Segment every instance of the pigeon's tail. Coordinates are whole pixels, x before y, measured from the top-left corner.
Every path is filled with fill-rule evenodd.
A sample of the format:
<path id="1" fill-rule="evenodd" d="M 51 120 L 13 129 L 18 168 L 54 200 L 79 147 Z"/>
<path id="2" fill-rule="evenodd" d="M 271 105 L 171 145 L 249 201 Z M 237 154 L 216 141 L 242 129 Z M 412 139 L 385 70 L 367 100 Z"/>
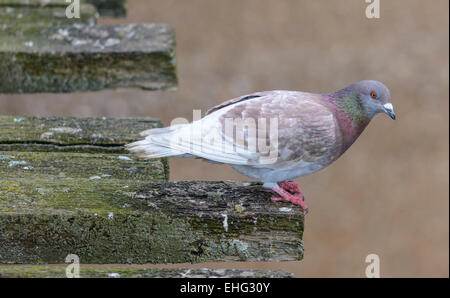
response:
<path id="1" fill-rule="evenodd" d="M 126 145 L 126 149 L 133 153 L 137 156 L 141 158 L 158 158 L 174 156 L 182 155 L 183 153 L 169 148 L 152 143 L 151 140 L 147 139 L 140 141 Z"/>
<path id="2" fill-rule="evenodd" d="M 125 145 L 126 149 L 140 158 L 159 158 L 175 156 L 181 158 L 200 158 L 197 156 L 186 152 L 182 146 L 175 150 L 172 141 L 182 135 L 185 136 L 189 134 L 189 124 L 187 125 L 181 125 L 147 130 L 140 133 L 140 135 L 147 137 L 143 140 Z M 211 163 L 221 163 L 206 159 L 205 160 Z"/>
<path id="3" fill-rule="evenodd" d="M 207 160 L 211 162 L 222 163 L 246 165 L 252 156 L 221 150 L 223 140 L 222 132 L 220 126 L 215 123 L 215 119 L 211 119 L 207 117 L 201 119 L 202 122 L 194 122 L 187 124 L 180 124 L 164 128 L 152 129 L 140 133 L 145 139 L 127 145 L 126 148 L 131 152 L 142 158 L 157 158 L 174 156 L 185 158 L 199 158 Z M 206 126 L 209 129 L 201 129 Z"/>
<path id="4" fill-rule="evenodd" d="M 144 131 L 140 133 L 141 136 L 145 136 L 145 139 L 132 143 L 126 145 L 126 149 L 134 154 L 139 157 L 144 158 L 158 158 L 174 156 L 183 157 L 193 157 L 183 152 L 172 148 L 171 143 L 175 136 L 176 137 L 180 130 L 180 129 L 186 125 L 177 125 L 164 128 L 157 128 Z"/>

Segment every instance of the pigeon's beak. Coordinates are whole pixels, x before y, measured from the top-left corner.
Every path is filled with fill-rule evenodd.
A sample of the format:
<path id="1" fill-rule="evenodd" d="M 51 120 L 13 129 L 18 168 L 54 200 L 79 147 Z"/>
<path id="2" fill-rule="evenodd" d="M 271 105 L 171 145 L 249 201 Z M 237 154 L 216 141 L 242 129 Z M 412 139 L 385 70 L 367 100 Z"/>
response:
<path id="1" fill-rule="evenodd" d="M 393 109 L 393 105 L 391 103 L 387 103 L 383 105 L 384 111 L 384 112 L 394 120 L 396 119 L 396 116 Z"/>

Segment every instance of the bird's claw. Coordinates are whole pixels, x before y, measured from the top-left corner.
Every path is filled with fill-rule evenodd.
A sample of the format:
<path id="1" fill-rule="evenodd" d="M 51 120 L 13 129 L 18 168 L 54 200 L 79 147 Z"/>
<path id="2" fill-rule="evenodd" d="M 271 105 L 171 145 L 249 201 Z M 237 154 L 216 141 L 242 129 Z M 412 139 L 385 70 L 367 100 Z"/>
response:
<path id="1" fill-rule="evenodd" d="M 281 188 L 288 191 L 292 193 L 301 193 L 299 186 L 295 182 L 291 181 L 282 181 L 277 183 Z"/>
<path id="2" fill-rule="evenodd" d="M 290 202 L 293 204 L 301 207 L 303 211 L 303 214 L 307 214 L 309 210 L 307 206 L 304 202 L 304 197 L 299 188 L 297 184 L 293 182 L 284 181 L 277 183 L 279 187 L 272 189 L 275 192 L 281 196 L 279 197 L 273 197 L 270 199 L 274 202 Z"/>

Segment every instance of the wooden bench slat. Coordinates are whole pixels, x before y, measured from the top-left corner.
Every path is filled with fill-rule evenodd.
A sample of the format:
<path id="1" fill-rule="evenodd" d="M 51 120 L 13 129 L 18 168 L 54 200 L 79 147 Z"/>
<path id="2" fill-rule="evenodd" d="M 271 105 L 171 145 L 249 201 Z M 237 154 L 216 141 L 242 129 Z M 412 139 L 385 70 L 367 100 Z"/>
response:
<path id="1" fill-rule="evenodd" d="M 14 180 L 24 179 L 28 181 L 37 180 L 43 181 L 48 180 L 52 183 L 58 183 L 57 178 L 64 178 L 70 180 L 80 179 L 83 181 L 93 176 L 101 176 L 108 180 L 129 180 L 165 179 L 164 164 L 161 159 L 143 160 L 127 154 L 97 154 L 75 153 L 43 152 L 28 152 L 0 151 L 0 171 L 2 180 L 9 179 L 14 183 Z M 74 186 L 78 185 L 73 181 Z"/>
<path id="2" fill-rule="evenodd" d="M 123 145 L 141 139 L 139 132 L 148 129 L 162 127 L 161 122 L 155 118 L 86 118 L 64 117 L 33 117 L 11 116 L 0 116 L 0 151 L 45 151 L 100 152 L 125 153 Z"/>
<path id="3" fill-rule="evenodd" d="M 80 7 L 80 18 L 74 18 L 70 19 L 66 17 L 66 8 L 61 6 L 51 6 L 39 8 L 27 6 L 0 6 L 0 25 L 7 24 L 31 24 L 36 27 L 53 24 L 53 25 L 72 24 L 82 24 L 95 25 L 97 21 L 98 15 L 97 9 L 93 5 L 87 4 L 82 4 Z"/>
<path id="4" fill-rule="evenodd" d="M 99 25 L 100 26 L 76 25 L 61 25 L 39 26 L 23 24 L 3 24 L 0 33 L 0 69 L 5 70 L 0 73 L 0 93 L 28 93 L 51 92 L 61 93 L 81 91 L 94 91 L 109 88 L 139 88 L 147 90 L 161 90 L 174 89 L 177 85 L 174 32 L 169 25 L 159 24 Z"/>
<path id="5" fill-rule="evenodd" d="M 134 266 L 120 267 L 116 267 L 112 265 L 99 267 L 88 267 L 80 265 L 80 277 L 83 278 L 171 278 L 209 278 L 213 277 L 220 278 L 288 278 L 293 276 L 293 274 L 278 270 L 253 270 L 231 269 L 213 269 L 203 268 L 199 269 L 177 268 L 145 268 Z M 66 278 L 66 266 L 38 266 L 15 265 L 11 266 L 0 266 L 0 278 Z"/>
<path id="6" fill-rule="evenodd" d="M 87 3 L 90 3 L 95 6 L 98 10 L 101 16 L 108 17 L 125 17 L 127 13 L 127 7 L 126 0 L 86 0 Z"/>
<path id="7" fill-rule="evenodd" d="M 286 204 L 270 202 L 270 194 L 263 190 L 259 184 L 242 185 L 230 182 L 209 182 L 195 181 L 174 183 L 157 181 L 164 174 L 164 165 L 160 162 L 119 160 L 118 155 L 102 154 L 2 152 L 0 156 L 0 211 L 0 263 L 61 263 L 68 253 L 78 254 L 84 263 L 173 263 L 218 260 L 280 261 L 285 260 L 300 260 L 303 256 L 303 216 L 300 209 Z"/>
<path id="8" fill-rule="evenodd" d="M 126 16 L 127 8 L 126 4 L 126 0 L 80 0 L 81 4 L 87 3 L 91 4 L 95 6 L 99 12 L 101 16 L 116 17 L 122 17 Z M 0 6 L 19 7 L 30 7 L 37 8 L 52 7 L 65 8 L 70 4 L 64 0 L 0 0 Z"/>

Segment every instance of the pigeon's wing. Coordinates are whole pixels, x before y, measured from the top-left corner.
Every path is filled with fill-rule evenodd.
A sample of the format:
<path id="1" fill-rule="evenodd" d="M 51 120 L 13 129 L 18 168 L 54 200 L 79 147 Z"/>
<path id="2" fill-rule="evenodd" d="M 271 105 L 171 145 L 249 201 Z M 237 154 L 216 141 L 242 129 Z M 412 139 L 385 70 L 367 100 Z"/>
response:
<path id="1" fill-rule="evenodd" d="M 206 112 L 206 115 L 210 114 L 223 108 L 230 105 L 240 102 L 248 100 L 255 98 L 261 97 L 266 95 L 270 95 L 271 91 L 267 91 L 265 92 L 258 92 L 231 99 L 220 104 L 210 109 Z"/>
<path id="2" fill-rule="evenodd" d="M 214 146 L 210 150 L 210 155 L 205 158 L 214 160 L 215 156 L 227 152 L 232 148 L 232 156 L 239 159 L 240 163 L 257 167 L 285 167 L 298 162 L 309 163 L 322 162 L 328 159 L 334 159 L 340 150 L 341 140 L 340 130 L 332 111 L 323 103 L 320 95 L 300 92 L 284 91 L 268 91 L 256 93 L 226 102 L 211 110 L 209 114 L 204 118 L 205 124 L 215 128 L 215 130 L 207 132 L 223 140 L 222 147 Z"/>
<path id="3" fill-rule="evenodd" d="M 239 142 L 243 139 L 238 132 L 237 139 L 227 137 L 226 124 L 221 122 L 221 117 L 228 110 L 237 104 L 244 102 L 258 99 L 264 97 L 270 98 L 272 92 L 260 92 L 233 99 L 219 105 L 208 111 L 206 117 L 188 124 L 183 124 L 160 129 L 151 129 L 143 132 L 140 134 L 147 137 L 144 140 L 133 143 L 127 146 L 129 150 L 144 158 L 156 158 L 169 156 L 190 157 L 201 158 L 213 162 L 240 165 L 246 165 L 259 159 L 259 153 L 255 150 L 247 150 L 241 146 Z"/>
<path id="4" fill-rule="evenodd" d="M 129 149 L 144 157 L 161 157 L 168 156 L 197 157 L 216 162 L 237 165 L 247 165 L 255 167 L 284 168 L 289 166 L 296 162 L 314 163 L 328 156 L 338 146 L 340 137 L 336 122 L 332 112 L 322 102 L 320 95 L 288 91 L 267 91 L 247 95 L 224 103 L 214 108 L 203 118 L 190 124 L 144 132 L 146 139 L 129 145 Z"/>

